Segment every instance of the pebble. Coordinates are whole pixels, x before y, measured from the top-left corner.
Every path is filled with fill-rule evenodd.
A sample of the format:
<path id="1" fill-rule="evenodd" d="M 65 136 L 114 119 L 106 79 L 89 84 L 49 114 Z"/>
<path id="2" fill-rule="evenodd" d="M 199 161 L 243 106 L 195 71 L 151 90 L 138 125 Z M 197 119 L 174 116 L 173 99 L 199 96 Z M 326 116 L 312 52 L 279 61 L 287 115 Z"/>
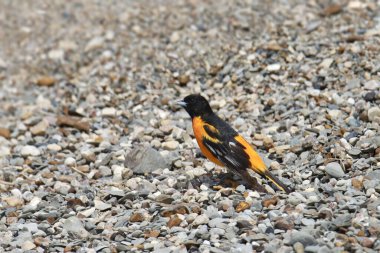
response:
<path id="1" fill-rule="evenodd" d="M 46 131 L 49 126 L 49 122 L 47 120 L 43 120 L 41 121 L 37 124 L 30 128 L 31 133 L 34 135 L 45 135 L 46 133 Z"/>
<path id="2" fill-rule="evenodd" d="M 168 142 L 163 142 L 162 144 L 162 148 L 168 150 L 176 150 L 179 146 L 179 142 L 175 141 L 166 141 Z"/>
<path id="3" fill-rule="evenodd" d="M 364 88 L 368 90 L 373 90 L 380 89 L 380 81 L 376 80 L 369 80 L 371 81 L 367 81 L 364 85 Z"/>
<path id="4" fill-rule="evenodd" d="M 279 64 L 270 64 L 272 65 L 268 65 L 266 69 L 268 70 L 266 71 L 273 72 L 277 72 L 281 69 L 281 65 Z"/>
<path id="5" fill-rule="evenodd" d="M 332 163 L 327 164 L 325 168 L 326 173 L 331 176 L 335 178 L 341 178 L 345 176 L 345 174 L 340 164 L 336 162 L 332 162 Z"/>
<path id="6" fill-rule="evenodd" d="M 74 216 L 67 218 L 64 222 L 62 228 L 68 232 L 71 233 L 73 233 L 82 238 L 86 238 L 88 236 L 88 232 L 85 229 L 81 221 L 81 220 Z"/>
<path id="7" fill-rule="evenodd" d="M 71 157 L 67 157 L 64 162 L 65 165 L 69 167 L 72 167 L 76 165 L 76 161 L 75 159 Z"/>
<path id="8" fill-rule="evenodd" d="M 298 242 L 302 244 L 303 246 L 316 245 L 317 243 L 317 242 L 314 237 L 309 234 L 309 233 L 302 231 L 292 231 L 290 237 L 290 244 L 294 245 L 294 244 Z"/>
<path id="9" fill-rule="evenodd" d="M 96 210 L 97 209 L 101 211 L 104 211 L 109 209 L 113 206 L 109 204 L 99 200 L 94 200 L 94 205 Z"/>
<path id="10" fill-rule="evenodd" d="M 103 108 L 101 114 L 102 112 L 102 116 L 107 117 L 115 117 L 117 112 L 115 108 L 111 107 L 107 107 L 109 108 Z"/>
<path id="11" fill-rule="evenodd" d="M 160 153 L 154 149 L 150 148 L 138 147 L 133 150 L 129 153 L 127 155 L 125 159 L 125 167 L 132 169 L 133 173 L 140 174 L 149 173 L 154 171 L 159 168 L 164 168 L 168 167 L 168 163 Z"/>
<path id="12" fill-rule="evenodd" d="M 36 248 L 36 245 L 31 241 L 25 241 L 21 246 L 21 248 L 23 251 L 27 251 L 32 250 Z"/>
<path id="13" fill-rule="evenodd" d="M 380 123 L 380 107 L 371 107 L 368 111 L 368 119 L 373 122 L 374 121 L 375 121 L 379 123 Z"/>
<path id="14" fill-rule="evenodd" d="M 62 150 L 62 147 L 57 144 L 48 144 L 47 147 L 49 150 L 56 152 L 58 152 Z"/>
<path id="15" fill-rule="evenodd" d="M 71 188 L 71 185 L 67 183 L 58 181 L 54 184 L 54 190 L 59 193 L 65 195 L 67 195 Z"/>
<path id="16" fill-rule="evenodd" d="M 207 224 L 209 221 L 209 217 L 207 215 L 203 214 L 198 216 L 197 216 L 193 222 L 192 225 L 197 226 L 204 224 Z"/>
<path id="17" fill-rule="evenodd" d="M 40 156 L 41 154 L 40 150 L 37 147 L 29 145 L 25 145 L 27 146 L 22 147 L 21 151 L 21 155 L 25 157 L 30 156 Z"/>

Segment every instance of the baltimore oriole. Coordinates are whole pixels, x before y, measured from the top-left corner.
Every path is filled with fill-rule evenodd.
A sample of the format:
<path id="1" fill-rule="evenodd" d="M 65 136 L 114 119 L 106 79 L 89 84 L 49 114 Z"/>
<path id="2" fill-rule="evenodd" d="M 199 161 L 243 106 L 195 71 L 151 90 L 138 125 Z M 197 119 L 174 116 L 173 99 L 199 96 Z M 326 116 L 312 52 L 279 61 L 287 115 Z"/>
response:
<path id="1" fill-rule="evenodd" d="M 234 173 L 239 175 L 245 180 L 249 182 L 250 175 L 246 169 L 251 169 L 258 174 L 274 183 L 276 187 L 288 193 L 291 191 L 277 178 L 269 171 L 259 155 L 250 144 L 229 125 L 214 113 L 207 100 L 200 95 L 194 94 L 186 97 L 177 103 L 184 108 L 192 118 L 192 124 L 195 137 L 202 152 L 209 160 L 220 166 L 226 167 Z"/>

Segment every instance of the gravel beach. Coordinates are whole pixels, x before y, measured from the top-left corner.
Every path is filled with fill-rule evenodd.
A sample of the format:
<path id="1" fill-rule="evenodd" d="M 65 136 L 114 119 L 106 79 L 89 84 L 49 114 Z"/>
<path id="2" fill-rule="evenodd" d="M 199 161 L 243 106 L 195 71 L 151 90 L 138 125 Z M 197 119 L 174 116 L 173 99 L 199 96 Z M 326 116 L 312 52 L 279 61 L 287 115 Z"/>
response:
<path id="1" fill-rule="evenodd" d="M 174 0 L 104 1 L 64 0 L 42 1 L 1 0 L 0 9 L 0 252 L 145 252 L 168 253 L 203 252 L 297 252 L 380 252 L 380 2 L 375 0 L 316 1 L 288 0 L 266 1 L 252 0 L 230 1 Z M 243 135 L 259 152 L 272 172 L 295 192 L 288 194 L 277 191 L 267 181 L 257 178 L 269 193 L 260 193 L 246 187 L 239 178 L 220 183 L 226 170 L 213 164 L 202 156 L 194 138 L 189 115 L 175 103 L 191 93 L 200 93 L 208 99 L 214 111 Z"/>

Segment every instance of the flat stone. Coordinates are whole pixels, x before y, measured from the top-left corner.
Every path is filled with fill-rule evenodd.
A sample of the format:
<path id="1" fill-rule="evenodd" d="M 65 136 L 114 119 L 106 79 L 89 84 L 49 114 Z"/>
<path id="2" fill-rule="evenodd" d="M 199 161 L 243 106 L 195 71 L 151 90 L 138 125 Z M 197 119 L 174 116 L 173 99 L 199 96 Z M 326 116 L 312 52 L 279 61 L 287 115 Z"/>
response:
<path id="1" fill-rule="evenodd" d="M 46 120 L 41 120 L 39 123 L 30 128 L 31 133 L 34 135 L 45 135 L 46 133 L 46 131 L 49 126 L 49 122 Z"/>
<path id="2" fill-rule="evenodd" d="M 63 223 L 63 230 L 64 228 L 67 232 L 72 233 L 80 237 L 84 238 L 88 236 L 88 232 L 85 229 L 80 219 L 79 219 L 75 216 L 74 216 L 67 218 Z"/>
<path id="3" fill-rule="evenodd" d="M 317 243 L 316 239 L 308 233 L 303 231 L 293 231 L 290 236 L 290 244 L 293 245 L 298 242 L 303 244 L 301 245 L 305 246 L 312 245 L 316 245 Z"/>
<path id="4" fill-rule="evenodd" d="M 166 168 L 170 165 L 167 162 L 159 152 L 152 148 L 137 147 L 133 150 L 126 156 L 125 161 L 125 166 L 132 169 L 133 173 L 139 174 L 143 174 L 152 172 L 160 168 Z"/>
<path id="5" fill-rule="evenodd" d="M 113 206 L 112 205 L 99 200 L 94 200 L 94 204 L 95 208 L 101 211 L 104 211 L 109 209 Z"/>
<path id="6" fill-rule="evenodd" d="M 168 150 L 176 150 L 179 146 L 179 142 L 177 141 L 169 141 L 162 143 L 162 148 Z"/>

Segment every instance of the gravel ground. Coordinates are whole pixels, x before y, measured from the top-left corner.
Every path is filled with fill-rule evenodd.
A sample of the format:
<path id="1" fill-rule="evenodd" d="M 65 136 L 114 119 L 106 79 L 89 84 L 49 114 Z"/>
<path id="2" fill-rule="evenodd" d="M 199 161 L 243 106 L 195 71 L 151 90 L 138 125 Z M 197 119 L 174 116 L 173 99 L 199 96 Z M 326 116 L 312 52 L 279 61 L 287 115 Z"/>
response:
<path id="1" fill-rule="evenodd" d="M 339 5 L 327 0 L 229 1 L 174 0 L 146 1 L 39 1 L 1 0 L 0 8 L 0 252 L 261 252 L 380 252 L 380 205 L 380 2 L 373 0 L 345 0 Z M 187 113 L 176 106 L 175 101 L 191 93 L 201 93 L 210 100 L 213 108 L 245 136 L 265 158 L 272 171 L 294 190 L 290 195 L 275 191 L 264 182 L 269 194 L 249 190 L 236 179 L 227 186 L 217 180 L 225 171 L 200 156 Z"/>

